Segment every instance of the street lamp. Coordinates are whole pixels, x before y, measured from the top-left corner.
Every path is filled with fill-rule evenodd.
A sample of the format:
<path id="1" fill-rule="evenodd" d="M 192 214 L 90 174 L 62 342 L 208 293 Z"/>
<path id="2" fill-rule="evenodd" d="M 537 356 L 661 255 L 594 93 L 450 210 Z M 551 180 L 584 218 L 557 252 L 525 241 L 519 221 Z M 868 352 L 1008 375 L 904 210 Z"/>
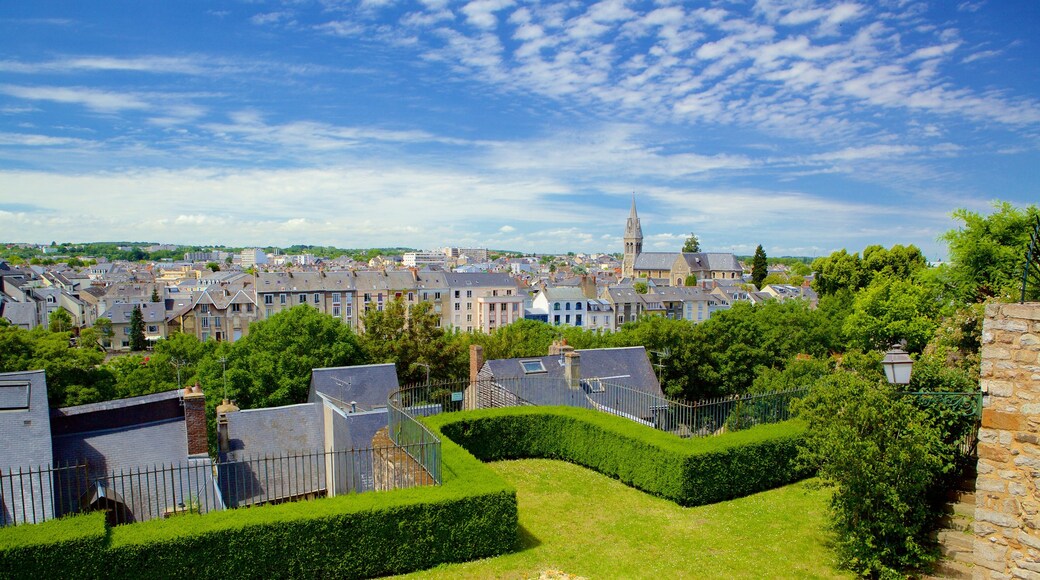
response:
<path id="1" fill-rule="evenodd" d="M 902 344 L 894 344 L 886 353 L 881 363 L 884 369 L 887 381 L 891 384 L 896 385 L 909 385 L 913 363 L 913 361 L 904 349 Z"/>
<path id="2" fill-rule="evenodd" d="M 426 372 L 426 385 L 429 385 L 430 369 L 430 365 L 423 363 L 419 362 L 415 362 L 412 366 L 417 366 L 424 367 Z"/>

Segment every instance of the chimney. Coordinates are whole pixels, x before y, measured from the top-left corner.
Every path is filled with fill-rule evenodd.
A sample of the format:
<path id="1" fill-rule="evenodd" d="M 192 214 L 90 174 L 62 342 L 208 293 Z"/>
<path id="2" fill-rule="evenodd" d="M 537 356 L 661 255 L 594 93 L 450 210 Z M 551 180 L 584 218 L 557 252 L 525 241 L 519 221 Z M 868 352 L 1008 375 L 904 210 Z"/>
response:
<path id="1" fill-rule="evenodd" d="M 580 357 L 579 353 L 575 352 L 571 346 L 569 351 L 564 352 L 564 374 L 567 384 L 570 389 L 580 389 Z"/>
<path id="2" fill-rule="evenodd" d="M 548 353 L 548 356 L 553 356 L 562 355 L 569 352 L 573 352 L 574 348 L 567 344 L 566 338 L 558 340 L 554 340 L 550 346 Z"/>
<path id="3" fill-rule="evenodd" d="M 183 399 L 184 412 L 187 437 L 187 449 L 189 455 L 208 454 L 208 441 L 205 411 L 205 397 L 200 386 L 196 385 L 184 388 Z"/>
<path id="4" fill-rule="evenodd" d="M 239 411 L 238 407 L 228 399 L 225 398 L 220 405 L 216 407 L 217 423 L 217 430 L 219 451 L 226 454 L 230 449 L 229 440 L 230 440 L 227 414 L 233 412 Z"/>
<path id="5" fill-rule="evenodd" d="M 470 347 L 470 369 L 469 384 L 464 393 L 464 402 L 463 406 L 464 410 L 471 410 L 477 408 L 478 375 L 484 363 L 483 354 L 483 346 L 473 343 Z"/>

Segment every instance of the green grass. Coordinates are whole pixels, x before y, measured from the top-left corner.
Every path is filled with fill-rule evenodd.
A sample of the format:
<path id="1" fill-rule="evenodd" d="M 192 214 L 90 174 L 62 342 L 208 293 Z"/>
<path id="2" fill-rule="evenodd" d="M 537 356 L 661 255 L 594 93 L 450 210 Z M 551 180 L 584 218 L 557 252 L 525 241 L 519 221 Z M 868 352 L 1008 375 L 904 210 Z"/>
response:
<path id="1" fill-rule="evenodd" d="M 523 548 L 518 553 L 472 562 L 442 566 L 408 576 L 414 578 L 537 578 L 543 570 L 556 570 L 590 578 L 850 578 L 834 568 L 834 555 L 827 545 L 831 535 L 826 530 L 828 493 L 804 482 L 726 502 L 685 509 L 672 502 L 649 495 L 593 471 L 561 461 L 528 459 L 487 464 L 491 469 L 517 488 Z"/>

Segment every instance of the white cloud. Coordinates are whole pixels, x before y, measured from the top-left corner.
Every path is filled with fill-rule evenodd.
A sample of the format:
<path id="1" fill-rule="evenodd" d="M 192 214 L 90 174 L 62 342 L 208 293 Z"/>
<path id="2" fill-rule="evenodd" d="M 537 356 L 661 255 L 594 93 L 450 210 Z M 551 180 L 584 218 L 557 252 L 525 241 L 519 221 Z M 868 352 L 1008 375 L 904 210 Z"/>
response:
<path id="1" fill-rule="evenodd" d="M 12 85 L 0 85 L 0 93 L 27 100 L 39 100 L 81 105 L 98 112 L 114 112 L 126 110 L 141 110 L 148 109 L 152 106 L 137 95 L 104 91 L 79 87 L 35 87 Z"/>

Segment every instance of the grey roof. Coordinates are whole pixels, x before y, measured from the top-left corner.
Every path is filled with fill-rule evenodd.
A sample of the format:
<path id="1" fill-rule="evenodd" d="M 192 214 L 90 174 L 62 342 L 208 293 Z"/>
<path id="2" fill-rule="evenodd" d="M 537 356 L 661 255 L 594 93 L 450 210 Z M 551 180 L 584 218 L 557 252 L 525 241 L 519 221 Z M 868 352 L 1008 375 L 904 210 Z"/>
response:
<path id="1" fill-rule="evenodd" d="M 50 424 L 45 373 L 41 370 L 33 371 L 0 373 L 0 399 L 5 409 L 0 415 L 0 439 L 6 443 L 0 452 L 0 468 L 37 466 L 50 464 L 52 460 Z M 18 408 L 27 403 L 28 408 Z"/>
<path id="2" fill-rule="evenodd" d="M 59 465 L 86 462 L 90 465 L 92 473 L 106 472 L 118 470 L 150 467 L 154 465 L 185 463 L 188 459 L 187 439 L 185 423 L 182 417 L 140 424 L 129 425 L 117 428 L 57 435 L 53 436 L 53 448 L 55 463 Z"/>
<path id="3" fill-rule="evenodd" d="M 652 294 L 662 301 L 701 301 L 708 300 L 708 296 L 705 291 L 697 287 L 691 287 L 679 286 L 677 287 L 659 287 L 655 288 Z"/>
<path id="4" fill-rule="evenodd" d="M 236 460 L 250 457 L 277 456 L 291 454 L 309 454 L 321 452 L 324 448 L 323 437 L 323 421 L 322 404 L 319 402 L 260 409 L 245 410 L 227 413 L 229 440 L 229 459 Z"/>
<path id="5" fill-rule="evenodd" d="M 699 253 L 683 253 L 682 256 L 693 271 L 735 271 L 742 272 L 743 269 L 733 253 L 715 253 L 701 252 Z"/>
<path id="6" fill-rule="evenodd" d="M 589 379 L 600 378 L 633 389 L 661 397 L 664 395 L 644 347 L 643 346 L 599 349 L 575 350 L 580 356 L 580 379 Z M 560 364 L 561 356 L 552 356 L 489 360 L 485 362 L 484 369 L 497 380 L 522 379 L 535 379 L 535 382 L 542 382 L 546 379 L 560 381 L 564 380 L 564 367 Z M 529 374 L 524 372 L 521 361 L 540 360 L 546 373 Z"/>
<path id="7" fill-rule="evenodd" d="M 153 323 L 165 321 L 165 304 L 161 302 L 152 303 L 150 302 L 133 304 L 129 303 L 116 303 L 111 305 L 105 312 L 105 316 L 111 320 L 114 324 L 125 323 L 129 323 L 133 311 L 135 307 L 141 307 L 142 317 L 145 323 Z"/>
<path id="8" fill-rule="evenodd" d="M 8 320 L 12 325 L 20 327 L 32 328 L 36 326 L 36 304 L 29 302 L 14 302 L 0 301 L 0 316 Z"/>
<path id="9" fill-rule="evenodd" d="M 587 298 L 579 287 L 562 287 L 554 286 L 545 288 L 544 293 L 546 297 L 550 302 L 557 301 L 583 301 Z"/>
<path id="10" fill-rule="evenodd" d="M 256 291 L 260 293 L 272 292 L 311 291 L 347 291 L 355 289 L 355 275 L 348 271 L 338 271 L 336 272 L 258 272 L 256 276 Z"/>
<path id="11" fill-rule="evenodd" d="M 471 273 L 459 272 L 444 273 L 448 288 L 482 287 L 493 288 L 501 287 L 516 288 L 518 284 L 511 274 L 504 273 L 484 272 Z"/>
<path id="12" fill-rule="evenodd" d="M 312 370 L 311 383 L 308 402 L 319 402 L 318 392 L 322 393 L 346 404 L 356 402 L 359 409 L 368 410 L 378 407 L 385 407 L 390 393 L 400 387 L 394 363 L 378 364 L 316 369 Z"/>
<path id="13" fill-rule="evenodd" d="M 634 270 L 670 270 L 675 263 L 676 259 L 681 255 L 677 252 L 644 252 L 637 255 L 634 266 Z"/>

